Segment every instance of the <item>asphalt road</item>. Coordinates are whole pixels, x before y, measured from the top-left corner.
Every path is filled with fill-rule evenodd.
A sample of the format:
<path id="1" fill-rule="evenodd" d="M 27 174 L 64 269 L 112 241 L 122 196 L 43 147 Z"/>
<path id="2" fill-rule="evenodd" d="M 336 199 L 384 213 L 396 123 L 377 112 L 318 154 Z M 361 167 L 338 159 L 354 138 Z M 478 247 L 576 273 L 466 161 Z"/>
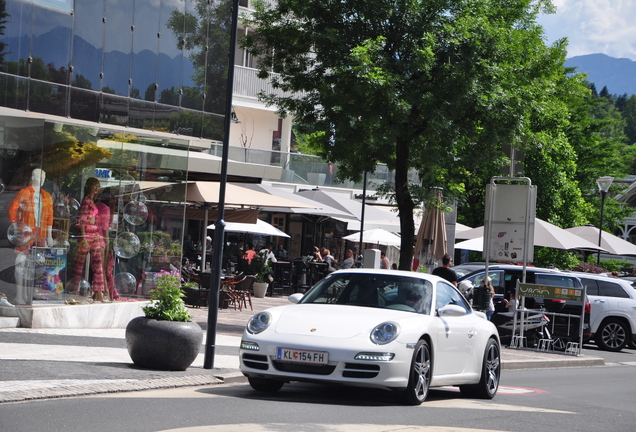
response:
<path id="1" fill-rule="evenodd" d="M 14 432 L 27 431 L 159 431 L 174 430 L 191 432 L 212 431 L 230 432 L 235 431 L 378 431 L 487 430 L 528 432 L 545 431 L 630 431 L 636 428 L 635 390 L 636 362 L 618 361 L 603 367 L 504 371 L 499 394 L 491 401 L 463 399 L 455 389 L 432 390 L 427 401 L 420 407 L 397 406 L 389 392 L 295 383 L 287 385 L 277 394 L 265 395 L 255 392 L 246 384 L 224 385 L 124 393 L 77 398 L 69 398 L 0 405 L 0 431 Z M 617 356 L 619 361 L 634 357 L 634 351 L 628 351 Z"/>

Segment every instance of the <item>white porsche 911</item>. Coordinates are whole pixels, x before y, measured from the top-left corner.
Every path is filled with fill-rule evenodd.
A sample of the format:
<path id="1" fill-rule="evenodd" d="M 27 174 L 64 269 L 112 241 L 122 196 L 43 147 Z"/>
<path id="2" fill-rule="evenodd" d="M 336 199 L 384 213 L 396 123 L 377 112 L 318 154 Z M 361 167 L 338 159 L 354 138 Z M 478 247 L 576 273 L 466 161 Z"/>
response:
<path id="1" fill-rule="evenodd" d="M 425 400 L 430 386 L 459 386 L 462 395 L 481 398 L 493 398 L 498 390 L 500 375 L 500 344 L 497 329 L 483 313 L 474 311 L 459 291 L 444 279 L 424 273 L 371 269 L 338 270 L 326 277 L 305 294 L 293 294 L 289 300 L 296 304 L 271 308 L 253 315 L 245 328 L 240 349 L 240 369 L 256 391 L 277 392 L 286 382 L 301 381 L 362 386 L 389 389 L 398 393 L 402 401 L 408 404 L 420 404 Z"/>

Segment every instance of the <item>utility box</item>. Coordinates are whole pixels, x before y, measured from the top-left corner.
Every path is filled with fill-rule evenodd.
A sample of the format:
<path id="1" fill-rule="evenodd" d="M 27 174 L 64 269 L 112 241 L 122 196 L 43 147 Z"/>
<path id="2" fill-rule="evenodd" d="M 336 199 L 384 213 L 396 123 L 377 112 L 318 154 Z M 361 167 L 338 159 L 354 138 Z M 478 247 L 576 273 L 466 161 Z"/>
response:
<path id="1" fill-rule="evenodd" d="M 381 251 L 378 249 L 366 249 L 364 255 L 363 268 L 380 268 L 381 256 Z"/>

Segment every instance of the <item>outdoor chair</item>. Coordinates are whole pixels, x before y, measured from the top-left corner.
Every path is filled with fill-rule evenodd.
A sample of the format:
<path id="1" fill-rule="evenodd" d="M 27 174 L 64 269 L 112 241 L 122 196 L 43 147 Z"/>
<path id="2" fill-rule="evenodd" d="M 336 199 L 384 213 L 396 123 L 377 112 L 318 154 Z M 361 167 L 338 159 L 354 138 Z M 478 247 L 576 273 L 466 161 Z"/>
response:
<path id="1" fill-rule="evenodd" d="M 251 292 L 253 285 L 256 280 L 256 276 L 246 276 L 243 280 L 238 283 L 234 285 L 233 289 L 236 294 L 240 296 L 240 300 L 241 305 L 240 310 L 243 307 L 247 308 L 247 304 L 249 303 L 250 309 L 253 310 L 251 298 Z"/>
<path id="2" fill-rule="evenodd" d="M 225 296 L 221 296 L 221 303 L 219 307 L 223 308 L 223 302 L 227 302 L 227 306 L 233 306 L 236 311 L 237 308 L 242 311 L 243 298 L 243 294 L 235 290 L 238 284 L 242 282 L 246 277 L 242 275 L 238 275 L 232 278 L 221 281 L 222 287 L 222 292 Z"/>

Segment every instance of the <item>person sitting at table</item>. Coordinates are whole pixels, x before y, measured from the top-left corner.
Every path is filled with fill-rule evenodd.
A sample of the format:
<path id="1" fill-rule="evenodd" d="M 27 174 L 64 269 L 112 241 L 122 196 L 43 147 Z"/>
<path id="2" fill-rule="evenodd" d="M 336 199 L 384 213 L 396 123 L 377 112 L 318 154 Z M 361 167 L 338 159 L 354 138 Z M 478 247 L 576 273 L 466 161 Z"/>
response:
<path id="1" fill-rule="evenodd" d="M 354 267 L 355 262 L 353 256 L 353 252 L 351 249 L 347 249 L 345 256 L 345 259 L 340 266 L 336 267 L 339 269 L 349 269 Z"/>
<path id="2" fill-rule="evenodd" d="M 276 250 L 274 251 L 274 255 L 275 255 L 277 259 L 286 258 L 287 258 L 287 252 L 284 248 L 282 243 L 279 243 Z"/>
<path id="3" fill-rule="evenodd" d="M 272 263 L 276 263 L 277 259 L 273 251 L 272 252 L 273 245 L 272 243 L 268 243 L 259 253 L 260 254 L 265 254 L 266 260 L 266 264 Z"/>
<path id="4" fill-rule="evenodd" d="M 313 261 L 322 261 L 322 256 L 320 252 L 320 250 L 316 245 L 315 247 L 314 245 L 313 250 L 310 254 L 310 256 L 313 256 Z"/>
<path id="5" fill-rule="evenodd" d="M 335 264 L 335 260 L 333 256 L 331 254 L 329 249 L 323 248 L 321 252 L 322 254 L 323 262 L 327 263 L 328 265 L 328 271 L 330 272 L 335 271 L 334 264 Z"/>
<path id="6" fill-rule="evenodd" d="M 253 259 L 256 257 L 257 253 L 255 252 L 255 248 L 254 244 L 250 243 L 249 242 L 247 248 L 245 251 L 243 255 L 243 259 L 247 260 L 247 265 L 251 265 Z"/>

